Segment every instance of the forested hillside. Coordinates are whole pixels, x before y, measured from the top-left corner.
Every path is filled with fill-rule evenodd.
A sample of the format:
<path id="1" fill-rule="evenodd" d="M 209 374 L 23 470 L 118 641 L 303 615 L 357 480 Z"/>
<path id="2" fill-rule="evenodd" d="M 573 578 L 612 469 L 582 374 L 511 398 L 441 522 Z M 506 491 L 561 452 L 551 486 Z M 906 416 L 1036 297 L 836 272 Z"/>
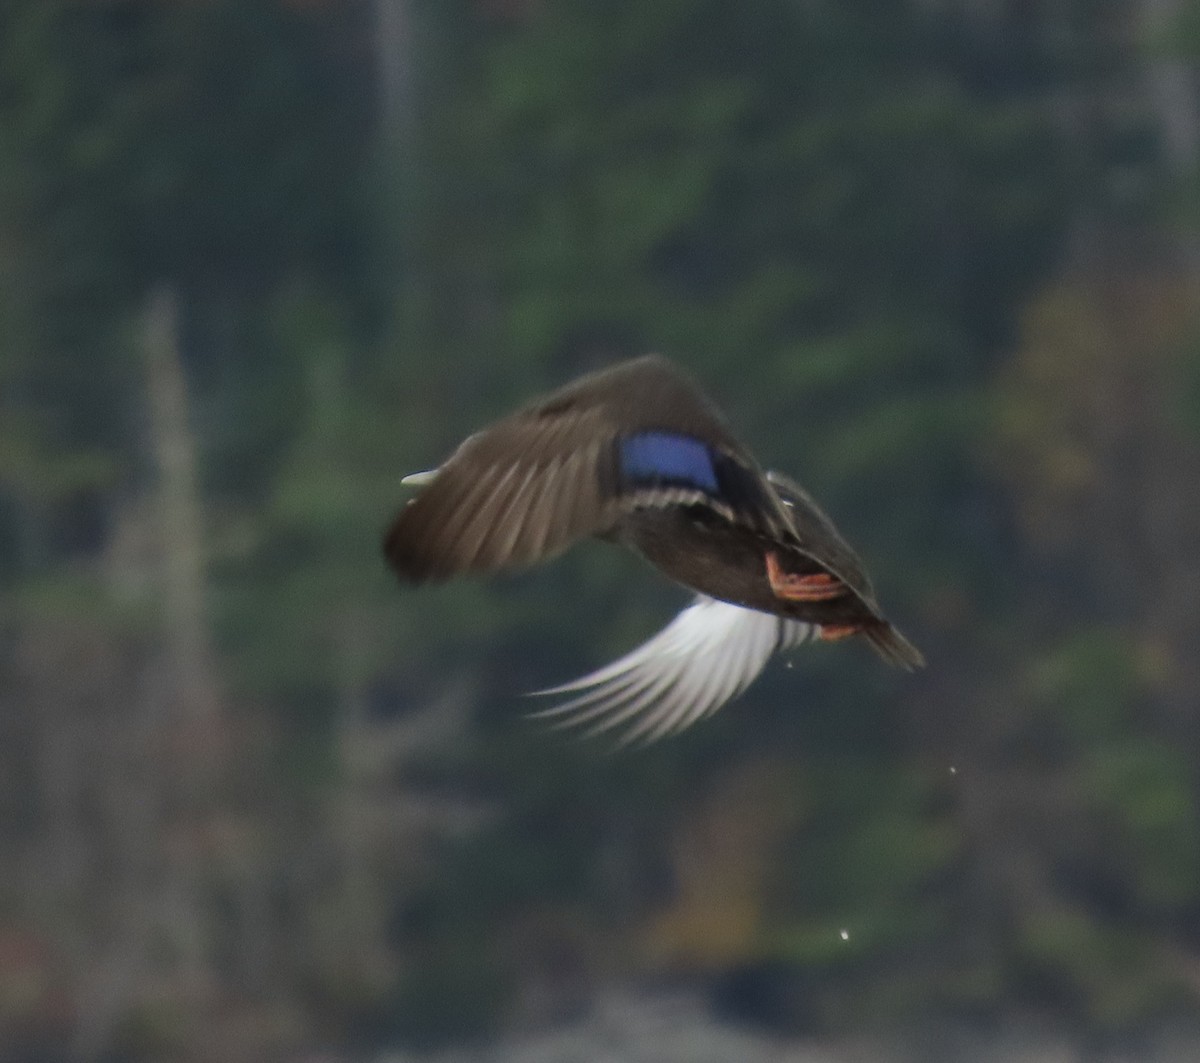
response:
<path id="1" fill-rule="evenodd" d="M 601 986 L 690 985 L 723 1017 L 804 1036 L 879 1035 L 939 1023 L 1043 1025 L 1097 1047 L 1200 1019 L 1200 203 L 1200 9 L 1194 3 L 628 0 L 10 0 L 0 7 L 0 996 L 0 1060 L 258 1060 L 307 1051 L 373 1052 L 532 1028 L 584 1011 Z M 822 501 L 869 563 L 888 611 L 927 653 L 924 673 L 893 674 L 857 644 L 799 649 L 735 704 L 679 739 L 617 758 L 527 724 L 521 694 L 598 667 L 658 628 L 686 597 L 632 557 L 596 543 L 532 574 L 414 590 L 396 586 L 378 549 L 406 473 L 430 467 L 479 425 L 579 373 L 654 349 L 700 379 L 765 463 L 794 475 Z"/>

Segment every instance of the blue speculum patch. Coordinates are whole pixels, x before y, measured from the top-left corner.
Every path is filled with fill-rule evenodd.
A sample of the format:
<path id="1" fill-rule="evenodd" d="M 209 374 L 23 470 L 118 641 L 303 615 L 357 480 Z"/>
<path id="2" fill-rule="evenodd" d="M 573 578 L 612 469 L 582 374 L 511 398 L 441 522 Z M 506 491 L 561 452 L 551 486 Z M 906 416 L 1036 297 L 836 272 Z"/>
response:
<path id="1" fill-rule="evenodd" d="M 626 438 L 620 442 L 620 459 L 622 475 L 637 483 L 661 483 L 684 484 L 715 493 L 719 490 L 711 453 L 705 444 L 693 438 L 666 432 L 649 431 Z"/>

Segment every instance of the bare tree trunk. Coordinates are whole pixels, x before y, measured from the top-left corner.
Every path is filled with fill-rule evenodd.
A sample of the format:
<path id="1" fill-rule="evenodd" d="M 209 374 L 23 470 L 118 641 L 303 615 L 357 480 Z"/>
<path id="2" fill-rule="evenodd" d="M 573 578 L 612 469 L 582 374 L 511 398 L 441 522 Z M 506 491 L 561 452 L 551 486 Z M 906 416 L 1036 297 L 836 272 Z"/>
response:
<path id="1" fill-rule="evenodd" d="M 383 960 L 381 926 L 386 917 L 386 904 L 374 880 L 371 856 L 374 841 L 371 829 L 370 803 L 375 795 L 362 770 L 364 751 L 370 748 L 372 738 L 367 706 L 358 664 L 364 640 L 369 637 L 361 616 L 347 609 L 339 648 L 340 659 L 337 712 L 337 747 L 342 779 L 331 807 L 339 873 L 341 919 L 348 956 L 355 956 L 363 972 L 380 970 Z"/>
<path id="2" fill-rule="evenodd" d="M 1192 180 L 1200 167 L 1200 82 L 1191 63 L 1182 55 L 1164 53 L 1166 42 L 1177 37 L 1185 4 L 1178 0 L 1143 0 L 1141 11 L 1142 35 L 1150 40 L 1159 53 L 1152 56 L 1147 67 L 1147 100 L 1162 135 L 1163 153 L 1175 179 Z M 1195 234 L 1177 228 L 1176 239 L 1190 271 L 1194 294 L 1200 294 L 1200 241 Z"/>
<path id="3" fill-rule="evenodd" d="M 376 28 L 376 63 L 380 109 L 386 140 L 403 141 L 408 139 L 415 118 L 412 34 L 412 18 L 409 0 L 375 0 Z"/>
<path id="4" fill-rule="evenodd" d="M 186 383 L 178 335 L 178 305 L 175 293 L 163 288 L 150 297 L 145 311 L 142 350 L 147 395 L 150 449 L 157 474 L 158 548 L 162 612 L 162 666 L 150 680 L 148 710 L 151 715 L 147 787 L 161 801 L 160 838 L 164 861 L 158 886 L 159 930 L 171 946 L 170 969 L 178 990 L 194 1000 L 210 987 L 210 921 L 205 894 L 211 862 L 207 847 L 216 799 L 223 741 L 222 699 L 207 617 L 202 505 L 196 459 L 197 445 L 190 426 Z"/>
<path id="5" fill-rule="evenodd" d="M 1172 38 L 1181 21 L 1184 5 L 1178 0 L 1143 0 L 1141 23 L 1144 34 L 1160 52 L 1148 64 L 1148 98 L 1162 132 L 1167 160 L 1177 175 L 1189 174 L 1200 164 L 1200 101 L 1197 97 L 1198 84 L 1190 64 L 1178 55 L 1161 54 L 1165 42 Z"/>
<path id="6" fill-rule="evenodd" d="M 219 717 L 220 698 L 206 616 L 202 522 L 195 442 L 189 426 L 186 387 L 178 341 L 178 309 L 175 295 L 165 288 L 152 295 L 146 310 L 143 353 L 150 419 L 151 446 L 157 467 L 162 557 L 164 628 L 172 686 L 170 711 L 187 726 L 210 732 Z"/>
<path id="7" fill-rule="evenodd" d="M 125 559 L 125 576 L 142 568 L 153 574 L 150 586 L 162 609 L 158 645 L 136 668 L 139 678 L 124 687 L 101 686 L 108 714 L 83 775 L 94 781 L 104 833 L 96 843 L 111 863 L 86 884 L 85 914 L 91 938 L 84 950 L 71 1059 L 95 1060 L 109 1048 L 115 1031 L 148 993 L 163 992 L 194 1011 L 212 987 L 208 836 L 215 806 L 222 700 L 206 618 L 202 520 L 195 440 L 189 425 L 187 393 L 178 339 L 176 299 L 165 289 L 149 298 L 142 323 L 141 350 L 146 396 L 149 450 L 155 476 L 150 492 L 152 520 L 143 521 L 136 507 L 127 515 L 134 556 Z"/>

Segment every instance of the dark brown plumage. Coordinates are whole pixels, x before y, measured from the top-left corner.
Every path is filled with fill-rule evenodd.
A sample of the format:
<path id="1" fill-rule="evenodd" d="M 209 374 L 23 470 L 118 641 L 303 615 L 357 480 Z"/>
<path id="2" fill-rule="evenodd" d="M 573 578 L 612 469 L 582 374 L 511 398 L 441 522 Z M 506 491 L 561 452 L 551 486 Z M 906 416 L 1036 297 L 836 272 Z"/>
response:
<path id="1" fill-rule="evenodd" d="M 755 676 L 775 649 L 814 637 L 837 638 L 861 632 L 887 661 L 909 669 L 923 664 L 921 655 L 883 616 L 862 563 L 825 514 L 798 484 L 779 473 L 765 473 L 692 380 L 661 357 L 646 356 L 583 378 L 472 435 L 436 470 L 407 479 L 423 488 L 397 515 L 384 540 L 386 558 L 402 580 L 418 582 L 530 565 L 556 556 L 580 539 L 596 536 L 622 543 L 640 553 L 671 578 L 700 593 L 700 601 L 628 659 L 565 688 L 586 691 L 563 707 L 566 721 L 590 721 L 596 731 L 636 718 L 626 735 L 647 740 L 679 729 L 727 700 Z M 673 660 L 694 658 L 685 675 L 663 668 L 648 651 L 670 633 Z M 697 678 L 720 681 L 716 705 Z M 713 654 L 732 662 L 716 675 Z"/>

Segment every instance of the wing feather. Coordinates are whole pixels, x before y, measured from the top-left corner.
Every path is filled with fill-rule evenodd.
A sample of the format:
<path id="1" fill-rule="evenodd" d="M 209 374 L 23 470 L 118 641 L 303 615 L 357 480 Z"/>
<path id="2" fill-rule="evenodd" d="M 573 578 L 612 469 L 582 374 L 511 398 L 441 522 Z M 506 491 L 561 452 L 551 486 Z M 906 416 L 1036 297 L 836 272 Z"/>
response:
<path id="1" fill-rule="evenodd" d="M 466 502 L 460 507 L 461 515 L 455 514 L 462 522 L 462 531 L 456 542 L 457 551 L 468 568 L 474 565 L 488 542 L 498 514 L 504 511 L 509 500 L 508 491 L 520 467 L 514 462 L 491 487 L 490 494 L 484 497 L 474 512 L 468 511 Z"/>
<path id="2" fill-rule="evenodd" d="M 523 518 L 523 527 L 513 548 L 513 560 L 519 564 L 530 564 L 549 554 L 553 551 L 546 549 L 555 520 L 556 509 L 563 486 L 562 470 L 563 462 L 556 457 L 538 474 L 538 487 Z"/>
<path id="3" fill-rule="evenodd" d="M 385 555 L 399 575 L 414 582 L 532 564 L 562 552 L 577 539 L 606 531 L 621 515 L 618 500 L 603 497 L 598 462 L 602 459 L 604 424 L 587 413 L 567 416 L 510 420 L 470 437 L 393 521 L 385 541 Z M 573 475 L 563 475 L 569 464 Z"/>
<path id="4" fill-rule="evenodd" d="M 422 490 L 393 520 L 384 543 L 385 556 L 400 577 L 414 582 L 532 564 L 555 556 L 583 537 L 608 534 L 634 508 L 704 503 L 724 517 L 773 534 L 790 535 L 790 517 L 751 455 L 732 434 L 719 413 L 690 378 L 665 361 L 651 355 L 584 378 L 470 436 L 439 469 L 412 479 Z M 621 440 L 648 435 L 681 436 L 702 442 L 712 456 L 711 478 L 719 490 L 668 484 L 631 487 L 622 481 Z M 681 459 L 668 448 L 667 456 L 677 464 Z"/>
<path id="5" fill-rule="evenodd" d="M 537 693 L 541 696 L 573 694 L 567 701 L 531 715 L 557 728 L 578 729 L 590 736 L 618 730 L 618 745 L 645 744 L 680 732 L 705 716 L 710 715 L 747 688 L 777 650 L 796 646 L 815 637 L 817 626 L 778 617 L 700 596 L 660 632 L 618 660 L 579 679 Z"/>
<path id="6" fill-rule="evenodd" d="M 527 508 L 531 493 L 536 492 L 539 482 L 536 468 L 531 466 L 523 470 L 525 474 L 511 496 L 507 499 L 502 512 L 498 513 L 494 523 L 492 545 L 488 552 L 489 567 L 499 567 L 511 563 L 516 542 L 522 530 L 523 515 Z"/>
<path id="7" fill-rule="evenodd" d="M 424 525 L 432 524 L 445 528 L 442 549 L 451 556 L 461 556 L 467 552 L 464 548 L 473 519 L 488 498 L 495 493 L 495 479 L 483 479 L 468 485 L 460 497 L 434 498 L 435 507 L 425 519 Z"/>

